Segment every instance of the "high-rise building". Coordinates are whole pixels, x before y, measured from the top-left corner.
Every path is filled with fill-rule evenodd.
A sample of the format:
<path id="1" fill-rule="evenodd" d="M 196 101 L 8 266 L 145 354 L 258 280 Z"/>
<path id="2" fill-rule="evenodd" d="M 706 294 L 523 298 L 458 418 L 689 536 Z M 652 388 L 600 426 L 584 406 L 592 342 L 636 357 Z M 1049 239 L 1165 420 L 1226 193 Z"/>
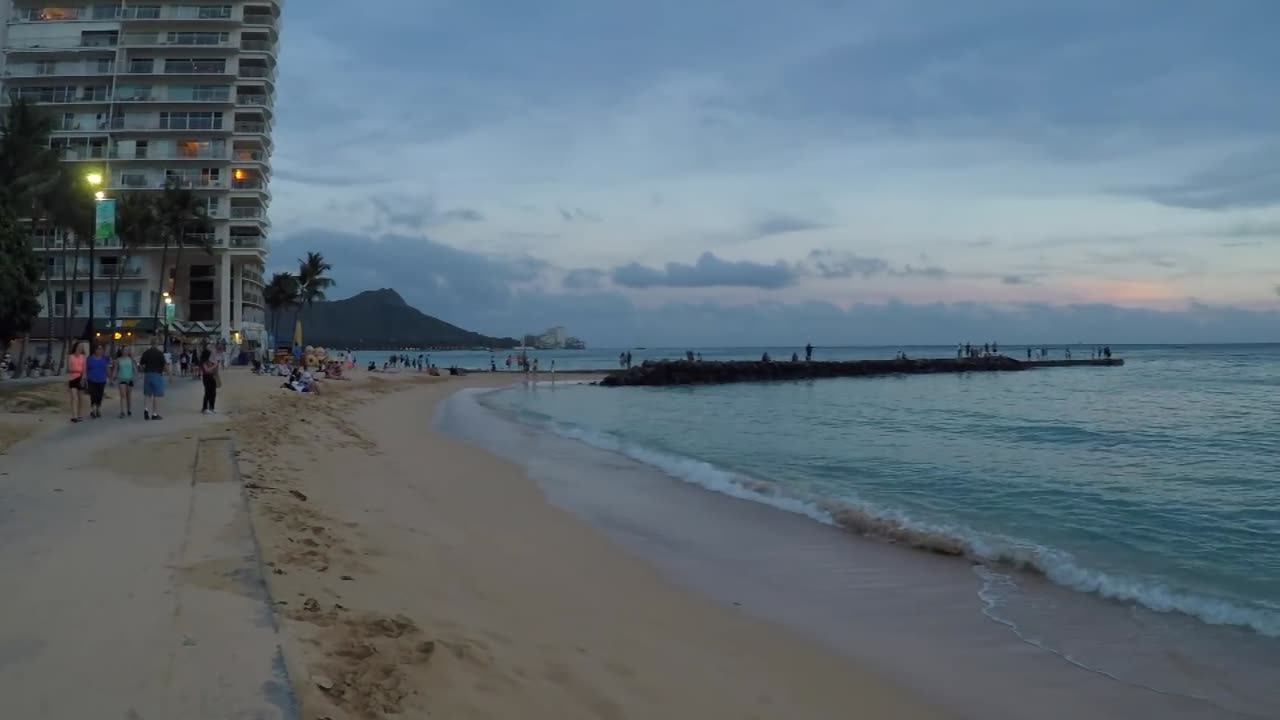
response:
<path id="1" fill-rule="evenodd" d="M 91 266 L 86 238 L 74 267 L 70 249 L 77 243 L 62 232 L 32 223 L 33 245 L 43 256 L 52 293 L 43 295 L 45 327 L 58 327 L 69 302 L 81 328 L 88 315 L 91 270 L 96 333 L 129 328 L 149 335 L 154 315 L 175 334 L 225 340 L 251 347 L 264 341 L 263 277 L 270 224 L 268 217 L 277 56 L 283 0 L 225 0 L 218 2 L 151 0 L 0 0 L 0 104 L 24 98 L 54 118 L 51 146 L 80 173 L 102 176 L 102 191 L 109 200 L 127 193 L 159 193 L 172 182 L 193 190 L 211 218 L 211 232 L 188 235 L 181 250 L 157 242 L 126 254 L 118 238 L 96 241 Z M 116 328 L 108 328 L 111 278 L 119 278 Z M 74 273 L 79 280 L 69 289 L 65 280 Z"/>

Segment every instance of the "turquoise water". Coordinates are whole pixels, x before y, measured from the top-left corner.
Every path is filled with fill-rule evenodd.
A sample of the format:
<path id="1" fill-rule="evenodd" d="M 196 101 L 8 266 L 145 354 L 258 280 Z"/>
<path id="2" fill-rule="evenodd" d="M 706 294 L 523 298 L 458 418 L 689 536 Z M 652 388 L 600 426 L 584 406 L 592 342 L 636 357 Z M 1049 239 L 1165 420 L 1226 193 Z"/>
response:
<path id="1" fill-rule="evenodd" d="M 1280 635 L 1280 346 L 1126 348 L 1124 368 L 1068 368 L 1013 374 L 941 375 L 679 388 L 605 388 L 583 385 L 505 391 L 486 396 L 486 404 L 569 437 L 628 456 L 710 490 L 745 497 L 906 545 L 960 554 L 984 563 L 993 597 L 1010 577 L 1037 576 L 1081 594 L 1244 633 L 1262 643 Z"/>

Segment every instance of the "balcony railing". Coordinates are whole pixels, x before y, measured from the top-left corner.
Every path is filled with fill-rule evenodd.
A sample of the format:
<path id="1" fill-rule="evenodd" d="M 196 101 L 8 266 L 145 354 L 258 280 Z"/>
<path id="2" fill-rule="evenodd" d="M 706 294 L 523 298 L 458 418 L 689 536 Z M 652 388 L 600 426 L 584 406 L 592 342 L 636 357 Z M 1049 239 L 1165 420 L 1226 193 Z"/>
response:
<path id="1" fill-rule="evenodd" d="M 257 249 L 265 247 L 265 239 L 260 236 L 233 236 L 229 237 L 229 247 L 233 249 Z"/>
<path id="2" fill-rule="evenodd" d="M 231 103 L 231 94 L 229 90 L 224 92 L 193 92 L 185 96 L 168 93 L 154 92 L 134 92 L 126 94 L 117 94 L 116 102 L 148 102 L 181 103 L 191 102 L 198 103 Z"/>
<path id="3" fill-rule="evenodd" d="M 73 64 L 61 63 L 51 67 L 47 66 L 30 65 L 12 66 L 4 70 L 4 77 L 23 78 L 91 76 L 111 76 L 114 72 L 114 64 L 103 66 L 96 63 L 77 63 Z"/>
<path id="4" fill-rule="evenodd" d="M 80 279 L 89 279 L 89 267 L 86 265 L 75 268 L 59 265 L 51 267 L 44 267 L 42 277 L 47 280 L 69 279 L 74 276 Z M 128 266 L 121 268 L 108 265 L 97 265 L 94 274 L 94 279 L 107 279 L 117 277 L 117 270 L 120 278 L 138 278 L 142 276 L 144 271 L 141 266 Z"/>
<path id="5" fill-rule="evenodd" d="M 234 126 L 234 132 L 241 134 L 266 134 L 268 128 L 266 123 L 254 122 L 236 122 Z"/>
<path id="6" fill-rule="evenodd" d="M 167 35 L 149 34 L 129 34 L 122 37 L 118 43 L 123 46 L 168 46 L 191 47 L 222 47 L 227 48 L 234 47 L 233 43 L 229 38 L 225 39 L 216 35 L 177 35 L 171 38 Z"/>
<path id="7" fill-rule="evenodd" d="M 260 219 L 265 217 L 265 212 L 262 208 L 248 207 L 231 207 L 231 219 Z"/>
<path id="8" fill-rule="evenodd" d="M 121 152 L 119 148 L 112 148 L 108 159 L 127 161 L 132 160 L 142 161 L 165 160 L 230 160 L 228 151 L 215 151 L 211 150 L 203 151 L 165 151 L 157 149 L 151 149 L 142 155 L 136 152 Z"/>
<path id="9" fill-rule="evenodd" d="M 277 25 L 277 20 L 274 15 L 261 13 L 248 13 L 246 12 L 243 17 L 243 23 L 248 26 L 258 26 L 273 27 Z"/>
<path id="10" fill-rule="evenodd" d="M 238 71 L 238 77 L 243 78 L 259 78 L 273 80 L 275 79 L 275 73 L 272 69 L 264 67 L 247 66 L 241 66 Z"/>
<path id="11" fill-rule="evenodd" d="M 268 162 L 269 158 L 268 154 L 262 151 L 250 150 L 235 150 L 233 159 L 236 161 L 247 162 Z"/>
<path id="12" fill-rule="evenodd" d="M 198 61 L 184 62 L 167 61 L 164 67 L 164 74 L 230 74 L 225 62 L 204 62 Z"/>
<path id="13" fill-rule="evenodd" d="M 144 120 L 128 118 L 115 118 L 110 123 L 110 128 L 114 130 L 147 131 L 165 130 L 180 131 L 219 131 L 223 129 L 221 117 L 215 115 L 212 120 L 178 120 L 172 118 L 164 122 L 157 120 Z"/>
<path id="14" fill-rule="evenodd" d="M 264 94 L 251 94 L 239 93 L 236 98 L 236 104 L 247 106 L 261 106 L 266 107 L 272 105 L 272 100 L 271 96 Z"/>
<path id="15" fill-rule="evenodd" d="M 104 104 L 110 102 L 109 94 L 103 93 L 85 94 L 62 93 L 42 93 L 20 92 L 15 91 L 3 96 L 3 104 L 13 104 L 20 99 L 35 104 Z"/>
<path id="16" fill-rule="evenodd" d="M 118 177 L 110 189 L 117 190 L 163 190 L 172 183 L 184 189 L 205 190 L 227 189 L 228 185 L 226 181 L 219 180 L 215 181 L 207 178 L 185 179 L 124 174 Z"/>
<path id="17" fill-rule="evenodd" d="M 68 161 L 81 161 L 107 158 L 108 152 L 106 147 L 67 147 L 59 149 L 59 156 L 61 160 Z"/>
<path id="18" fill-rule="evenodd" d="M 266 187 L 266 183 L 259 179 L 247 179 L 243 180 L 233 180 L 231 187 L 232 190 L 261 190 Z"/>
<path id="19" fill-rule="evenodd" d="M 242 40 L 240 44 L 240 49 L 244 51 L 259 52 L 274 52 L 275 48 L 275 43 L 263 40 Z"/>

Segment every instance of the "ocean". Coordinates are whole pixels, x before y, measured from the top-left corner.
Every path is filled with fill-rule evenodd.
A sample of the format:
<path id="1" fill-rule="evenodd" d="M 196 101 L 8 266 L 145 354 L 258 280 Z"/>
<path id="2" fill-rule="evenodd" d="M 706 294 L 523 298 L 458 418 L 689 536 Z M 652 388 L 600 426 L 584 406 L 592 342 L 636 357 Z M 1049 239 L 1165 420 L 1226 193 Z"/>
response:
<path id="1" fill-rule="evenodd" d="M 813 620 L 838 603 L 890 624 L 894 611 L 946 590 L 943 605 L 915 608 L 937 624 L 930 637 L 970 663 L 963 672 L 972 687 L 984 687 L 983 667 L 1033 672 L 1008 660 L 1028 651 L 1041 659 L 1046 672 L 1025 684 L 1044 687 L 1047 699 L 1070 677 L 1090 676 L 1053 711 L 1075 709 L 1099 718 L 1151 711 L 1166 717 L 1280 717 L 1280 510 L 1280 346 L 1115 347 L 1125 367 L 1043 369 L 1032 372 L 833 379 L 810 382 L 662 388 L 603 388 L 586 384 L 534 384 L 465 398 L 474 409 L 451 408 L 453 430 L 524 463 L 557 501 L 584 512 L 617 539 L 653 556 L 670 574 L 713 594 L 730 584 L 761 607 L 760 614 L 829 641 L 846 631 L 864 641 L 876 631 L 834 611 L 828 621 Z M 741 560 L 718 544 L 675 527 L 662 510 L 639 515 L 654 497 L 668 497 L 703 513 L 688 522 L 706 526 L 750 513 L 750 521 L 731 524 L 739 546 L 755 544 L 768 527 L 769 551 L 731 574 L 725 570 Z M 884 649 L 870 653 L 851 639 L 850 651 L 873 663 L 884 657 L 886 673 L 950 704 L 959 693 L 921 681 L 922 658 Z M 561 368 L 616 367 L 618 351 L 541 353 Z M 657 475 L 696 491 L 739 500 L 718 506 L 650 480 L 621 487 L 618 476 Z M 704 359 L 787 357 L 797 348 L 701 349 Z M 1007 708 L 976 693 L 965 702 L 975 717 L 1051 717 L 1051 711 L 1006 715 Z M 865 585 L 825 577 L 835 566 L 845 578 L 867 573 L 894 589 L 894 602 L 881 605 Z M 817 350 L 819 359 L 892 357 L 899 347 Z M 751 574 L 787 574 L 787 592 L 741 579 Z M 698 577 L 667 554 L 674 548 L 690 557 L 704 551 Z M 913 357 L 954 356 L 953 348 L 900 348 Z M 632 351 L 635 359 L 680 356 L 684 350 Z M 467 365 L 467 355 L 438 353 L 434 363 Z M 770 513 L 742 510 L 742 500 Z M 885 641 L 900 651 L 902 635 Z"/>

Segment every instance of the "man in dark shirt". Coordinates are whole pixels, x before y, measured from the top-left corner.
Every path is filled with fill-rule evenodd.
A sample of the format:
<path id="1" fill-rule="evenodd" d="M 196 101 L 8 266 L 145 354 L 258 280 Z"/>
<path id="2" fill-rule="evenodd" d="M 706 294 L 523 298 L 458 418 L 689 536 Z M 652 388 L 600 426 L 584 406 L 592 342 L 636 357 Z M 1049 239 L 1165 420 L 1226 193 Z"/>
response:
<path id="1" fill-rule="evenodd" d="M 161 416 L 158 411 L 158 398 L 163 397 L 165 392 L 165 375 L 167 368 L 167 363 L 164 352 L 160 348 L 160 338 L 152 338 L 150 348 L 144 352 L 139 360 L 139 364 L 144 375 L 144 420 L 162 420 Z"/>

